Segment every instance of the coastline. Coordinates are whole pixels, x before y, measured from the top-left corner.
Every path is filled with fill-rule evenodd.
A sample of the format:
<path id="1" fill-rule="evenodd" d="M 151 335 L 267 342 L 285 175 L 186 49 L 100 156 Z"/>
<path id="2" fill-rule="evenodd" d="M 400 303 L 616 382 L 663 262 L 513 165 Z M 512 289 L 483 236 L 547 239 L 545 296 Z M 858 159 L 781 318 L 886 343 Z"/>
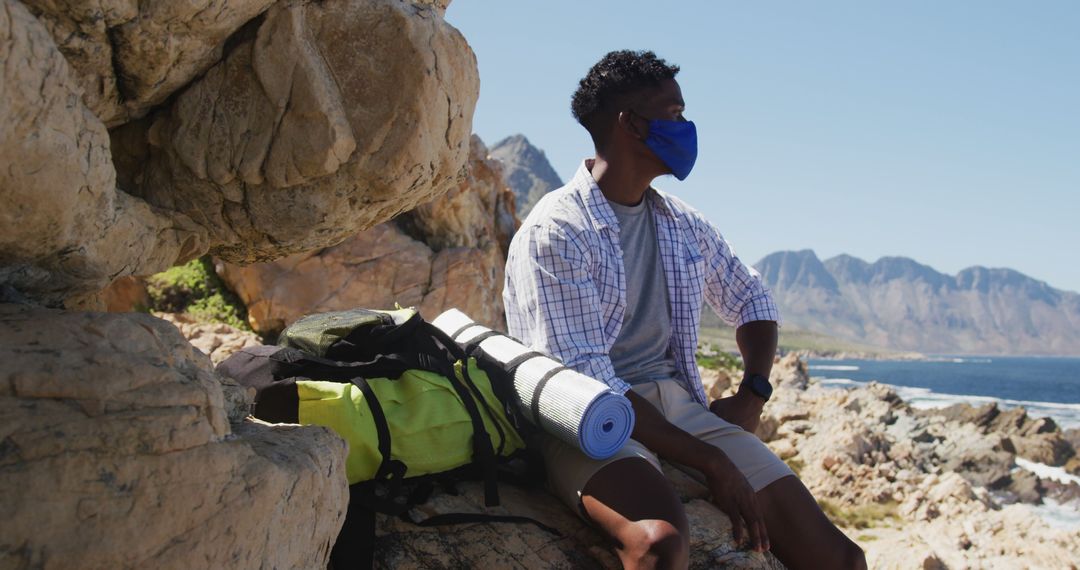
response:
<path id="1" fill-rule="evenodd" d="M 876 382 L 831 386 L 812 376 L 805 360 L 790 354 L 777 362 L 771 379 L 776 389 L 764 412 L 759 437 L 795 470 L 833 520 L 865 550 L 871 567 L 900 568 L 965 567 L 1070 567 L 1080 549 L 1080 485 L 1064 467 L 1072 458 L 1074 470 L 1080 470 L 1074 445 L 1054 422 L 1029 416 L 1027 410 L 990 403 L 919 409 L 892 387 Z M 731 391 L 734 373 L 705 369 L 710 397 L 722 397 Z"/>

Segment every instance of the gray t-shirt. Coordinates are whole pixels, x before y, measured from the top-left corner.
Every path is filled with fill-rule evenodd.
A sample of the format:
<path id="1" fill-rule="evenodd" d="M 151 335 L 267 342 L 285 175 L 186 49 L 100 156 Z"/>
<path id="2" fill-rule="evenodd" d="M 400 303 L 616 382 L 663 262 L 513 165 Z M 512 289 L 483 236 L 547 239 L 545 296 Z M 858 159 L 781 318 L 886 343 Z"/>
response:
<path id="1" fill-rule="evenodd" d="M 627 206 L 608 201 L 619 221 L 619 240 L 622 248 L 626 280 L 626 309 L 622 328 L 609 354 L 617 375 L 630 385 L 673 378 L 678 374 L 674 360 L 668 353 L 671 331 L 670 305 L 663 267 L 659 253 L 655 221 L 645 198 L 637 206 Z"/>

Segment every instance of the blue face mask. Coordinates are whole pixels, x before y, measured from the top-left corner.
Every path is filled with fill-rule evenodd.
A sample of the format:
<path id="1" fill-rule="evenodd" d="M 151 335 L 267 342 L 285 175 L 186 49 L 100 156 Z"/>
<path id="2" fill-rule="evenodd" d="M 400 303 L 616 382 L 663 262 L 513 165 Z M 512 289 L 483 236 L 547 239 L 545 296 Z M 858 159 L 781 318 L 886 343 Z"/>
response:
<path id="1" fill-rule="evenodd" d="M 696 127 L 692 121 L 676 121 L 655 119 L 649 121 L 649 132 L 644 142 L 664 164 L 668 166 L 674 176 L 680 181 L 685 180 L 691 171 L 695 163 L 697 155 L 697 144 Z"/>

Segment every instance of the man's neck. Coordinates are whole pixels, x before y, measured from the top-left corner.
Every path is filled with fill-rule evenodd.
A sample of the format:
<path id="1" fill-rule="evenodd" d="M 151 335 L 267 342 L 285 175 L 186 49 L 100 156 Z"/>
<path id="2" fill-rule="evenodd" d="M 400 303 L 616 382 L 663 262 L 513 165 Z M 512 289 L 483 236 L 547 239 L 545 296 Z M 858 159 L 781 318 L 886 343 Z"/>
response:
<path id="1" fill-rule="evenodd" d="M 654 176 L 635 167 L 634 161 L 626 159 L 619 160 L 614 158 L 605 157 L 598 154 L 592 164 L 591 173 L 605 197 L 609 200 L 622 205 L 633 206 L 640 203 Z"/>

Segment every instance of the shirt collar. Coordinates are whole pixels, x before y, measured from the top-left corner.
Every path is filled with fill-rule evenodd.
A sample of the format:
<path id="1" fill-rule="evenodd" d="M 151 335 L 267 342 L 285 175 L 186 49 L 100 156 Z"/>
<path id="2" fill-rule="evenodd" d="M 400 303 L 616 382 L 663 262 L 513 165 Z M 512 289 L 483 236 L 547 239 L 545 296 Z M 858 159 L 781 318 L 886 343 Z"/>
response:
<path id="1" fill-rule="evenodd" d="M 586 207 L 588 214 L 598 229 L 610 226 L 618 227 L 618 222 L 613 210 L 589 170 L 594 159 L 587 159 L 582 161 L 573 178 L 572 185 L 581 197 Z M 645 199 L 649 201 L 652 211 L 668 217 L 673 216 L 665 199 L 651 186 L 647 189 Z"/>

